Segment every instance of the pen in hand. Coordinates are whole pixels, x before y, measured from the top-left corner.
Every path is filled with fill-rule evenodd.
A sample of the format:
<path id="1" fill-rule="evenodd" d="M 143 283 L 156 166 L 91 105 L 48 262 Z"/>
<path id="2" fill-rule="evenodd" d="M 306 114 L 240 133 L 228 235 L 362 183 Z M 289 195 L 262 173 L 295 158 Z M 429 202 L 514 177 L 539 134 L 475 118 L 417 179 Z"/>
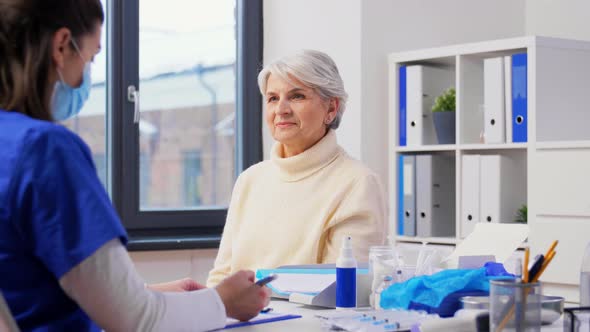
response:
<path id="1" fill-rule="evenodd" d="M 269 283 L 277 279 L 279 275 L 275 274 L 270 274 L 270 275 L 255 282 L 257 283 L 254 283 L 258 286 L 264 286 Z"/>

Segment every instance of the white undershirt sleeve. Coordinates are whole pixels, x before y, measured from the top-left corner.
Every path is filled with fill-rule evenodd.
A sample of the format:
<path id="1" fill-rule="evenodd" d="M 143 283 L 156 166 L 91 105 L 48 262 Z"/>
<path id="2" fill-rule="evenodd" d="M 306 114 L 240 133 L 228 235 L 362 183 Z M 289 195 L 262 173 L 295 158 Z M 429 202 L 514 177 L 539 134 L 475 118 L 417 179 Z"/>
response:
<path id="1" fill-rule="evenodd" d="M 126 250 L 119 239 L 113 239 L 105 244 L 92 255 L 66 273 L 59 281 L 62 288 L 88 314 L 91 319 L 107 332 L 118 331 L 204 331 L 225 327 L 226 319 L 225 308 L 216 290 L 212 288 L 189 292 L 168 293 L 153 291 L 146 288 L 143 280 L 137 272 Z"/>

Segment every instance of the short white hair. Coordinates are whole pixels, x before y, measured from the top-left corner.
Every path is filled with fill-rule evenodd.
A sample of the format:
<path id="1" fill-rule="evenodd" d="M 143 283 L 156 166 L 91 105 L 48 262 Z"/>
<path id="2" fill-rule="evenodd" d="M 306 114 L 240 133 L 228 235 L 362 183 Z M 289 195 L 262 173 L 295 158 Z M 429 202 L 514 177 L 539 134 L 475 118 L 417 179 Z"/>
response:
<path id="1" fill-rule="evenodd" d="M 268 79 L 272 73 L 295 86 L 293 79 L 300 81 L 306 86 L 313 89 L 317 93 L 325 100 L 333 98 L 339 99 L 339 106 L 336 112 L 336 116 L 328 127 L 332 129 L 337 129 L 341 121 L 348 97 L 342 80 L 337 67 L 335 63 L 330 56 L 322 52 L 314 50 L 303 50 L 294 54 L 283 57 L 265 66 L 258 75 L 258 84 L 262 95 L 266 94 Z"/>

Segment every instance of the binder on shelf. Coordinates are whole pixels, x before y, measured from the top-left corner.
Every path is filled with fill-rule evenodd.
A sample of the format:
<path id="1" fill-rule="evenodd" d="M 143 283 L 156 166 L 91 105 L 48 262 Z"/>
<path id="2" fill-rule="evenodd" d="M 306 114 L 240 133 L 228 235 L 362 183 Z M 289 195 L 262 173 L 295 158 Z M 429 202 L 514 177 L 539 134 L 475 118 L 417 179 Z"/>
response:
<path id="1" fill-rule="evenodd" d="M 404 155 L 399 155 L 398 162 L 398 177 L 397 181 L 398 185 L 398 207 L 397 230 L 397 235 L 404 235 L 404 176 L 404 171 L 403 173 L 404 166 Z"/>
<path id="2" fill-rule="evenodd" d="M 406 145 L 411 146 L 437 144 L 437 140 L 433 120 L 431 109 L 436 97 L 443 93 L 448 88 L 454 86 L 454 73 L 450 70 L 442 68 L 418 65 L 406 66 Z"/>
<path id="3" fill-rule="evenodd" d="M 512 100 L 512 56 L 504 56 L 504 96 L 505 118 L 505 142 L 509 143 L 513 141 L 513 127 Z"/>
<path id="4" fill-rule="evenodd" d="M 504 93 L 504 74 L 503 57 L 492 58 L 484 59 L 484 137 L 486 143 L 501 143 L 505 142 L 505 113 L 504 106 L 505 102 Z"/>
<path id="5" fill-rule="evenodd" d="M 480 159 L 480 168 L 481 172 L 480 181 L 481 188 L 480 199 L 480 222 L 501 223 L 514 222 L 516 214 L 520 206 L 525 203 L 524 192 L 524 181 L 518 178 L 519 176 L 514 160 L 506 156 L 498 155 L 482 155 Z"/>
<path id="6" fill-rule="evenodd" d="M 406 125 L 407 102 L 406 75 L 406 66 L 400 66 L 399 69 L 399 146 L 407 146 Z"/>
<path id="7" fill-rule="evenodd" d="M 512 55 L 512 95 L 512 137 L 512 142 L 527 142 L 527 71 L 527 53 L 521 53 Z"/>
<path id="8" fill-rule="evenodd" d="M 521 205 L 526 203 L 526 180 L 513 159 L 507 156 L 499 155 L 464 155 L 462 159 L 461 190 L 461 237 L 466 237 L 471 233 L 477 223 L 508 223 L 513 222 Z"/>
<path id="9" fill-rule="evenodd" d="M 455 203 L 454 158 L 440 155 L 416 155 L 416 162 L 416 232 L 417 236 L 426 237 L 443 236 L 454 236 L 455 232 L 455 224 L 454 220 L 455 210 Z"/>
<path id="10" fill-rule="evenodd" d="M 403 159 L 403 235 L 409 236 L 416 236 L 416 200 L 415 196 L 416 190 L 416 168 L 415 166 L 416 156 L 412 155 L 405 155 Z"/>
<path id="11" fill-rule="evenodd" d="M 462 155 L 462 161 L 461 184 L 461 237 L 464 238 L 468 236 L 475 228 L 475 224 L 479 222 L 480 218 L 480 155 Z"/>

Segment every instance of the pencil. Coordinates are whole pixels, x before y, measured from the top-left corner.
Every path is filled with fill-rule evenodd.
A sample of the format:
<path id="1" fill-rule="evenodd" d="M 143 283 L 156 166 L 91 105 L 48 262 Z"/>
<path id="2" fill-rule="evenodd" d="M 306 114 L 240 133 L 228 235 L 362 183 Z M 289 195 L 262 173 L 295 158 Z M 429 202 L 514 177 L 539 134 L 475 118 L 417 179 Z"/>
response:
<path id="1" fill-rule="evenodd" d="M 545 255 L 545 258 L 547 258 L 552 251 L 554 251 L 555 248 L 558 243 L 558 240 L 555 240 L 551 245 L 547 251 Z"/>
<path id="2" fill-rule="evenodd" d="M 532 282 L 536 282 L 547 267 L 551 260 L 552 260 L 556 253 L 555 251 L 552 251 L 549 255 L 547 259 L 544 261 L 542 266 L 537 274 L 532 281 Z"/>

